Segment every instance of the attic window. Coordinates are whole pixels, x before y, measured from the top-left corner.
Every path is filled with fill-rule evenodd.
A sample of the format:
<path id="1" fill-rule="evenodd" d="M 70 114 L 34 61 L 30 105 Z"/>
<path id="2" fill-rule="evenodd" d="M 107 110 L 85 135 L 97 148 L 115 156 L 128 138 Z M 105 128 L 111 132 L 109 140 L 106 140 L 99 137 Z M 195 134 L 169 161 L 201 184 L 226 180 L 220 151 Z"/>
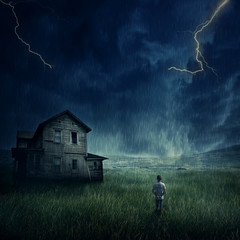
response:
<path id="1" fill-rule="evenodd" d="M 76 144 L 77 142 L 77 132 L 71 132 L 72 143 Z"/>
<path id="2" fill-rule="evenodd" d="M 56 143 L 61 143 L 61 131 L 59 130 L 55 130 L 54 141 Z"/>

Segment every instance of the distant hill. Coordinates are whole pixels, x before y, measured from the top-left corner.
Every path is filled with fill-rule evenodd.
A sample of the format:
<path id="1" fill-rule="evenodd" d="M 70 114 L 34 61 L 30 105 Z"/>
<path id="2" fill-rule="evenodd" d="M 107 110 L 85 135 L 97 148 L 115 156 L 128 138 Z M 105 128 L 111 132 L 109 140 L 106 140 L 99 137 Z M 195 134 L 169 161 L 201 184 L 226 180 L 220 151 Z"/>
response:
<path id="1" fill-rule="evenodd" d="M 190 155 L 184 155 L 180 157 L 179 158 L 177 162 L 180 164 L 199 167 L 211 167 L 213 168 L 218 167 L 222 168 L 229 167 L 240 168 L 240 145 L 236 145 L 227 148 L 216 150 L 211 151 L 203 153 L 196 154 Z"/>
<path id="2" fill-rule="evenodd" d="M 157 157 L 141 157 L 119 156 L 106 156 L 110 159 L 104 161 L 104 168 L 137 168 L 135 167 L 143 168 L 178 168 L 236 168 L 240 168 L 240 145 L 230 147 L 226 148 L 197 154 L 192 154 L 170 157 L 163 157 L 165 158 Z"/>
<path id="3" fill-rule="evenodd" d="M 240 152 L 240 145 L 233 145 L 235 146 L 231 146 L 226 148 L 215 150 L 210 151 L 207 153 L 218 152 Z"/>

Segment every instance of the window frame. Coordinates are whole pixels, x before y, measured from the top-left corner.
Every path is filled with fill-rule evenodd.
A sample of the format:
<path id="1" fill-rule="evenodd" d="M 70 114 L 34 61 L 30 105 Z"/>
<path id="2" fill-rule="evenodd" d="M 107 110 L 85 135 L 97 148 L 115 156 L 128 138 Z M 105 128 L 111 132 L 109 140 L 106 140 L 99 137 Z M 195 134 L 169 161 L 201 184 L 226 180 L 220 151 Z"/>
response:
<path id="1" fill-rule="evenodd" d="M 78 135 L 76 131 L 71 131 L 71 143 L 73 144 L 77 144 L 78 142 L 78 136 L 77 138 Z M 73 134 L 76 134 L 76 136 L 74 139 Z M 75 139 L 74 141 L 72 140 Z"/>
<path id="2" fill-rule="evenodd" d="M 61 173 L 62 163 L 62 158 L 57 156 L 54 156 L 53 159 L 53 171 L 56 173 Z M 56 160 L 59 160 L 59 164 L 56 164 Z"/>
<path id="3" fill-rule="evenodd" d="M 78 163 L 77 159 L 72 159 L 72 170 L 77 170 L 78 168 Z"/>
<path id="4" fill-rule="evenodd" d="M 59 129 L 54 129 L 54 143 L 60 144 L 62 141 L 62 131 Z M 58 131 L 60 133 L 58 137 L 56 134 Z M 56 139 L 59 139 L 59 141 L 56 141 Z"/>

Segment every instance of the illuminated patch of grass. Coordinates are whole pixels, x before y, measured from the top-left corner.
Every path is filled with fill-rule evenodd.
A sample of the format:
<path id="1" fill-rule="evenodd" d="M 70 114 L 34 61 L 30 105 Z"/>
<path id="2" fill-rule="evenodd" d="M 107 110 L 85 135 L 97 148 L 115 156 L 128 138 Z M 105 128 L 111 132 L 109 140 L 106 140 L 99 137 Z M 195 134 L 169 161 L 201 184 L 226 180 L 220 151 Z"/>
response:
<path id="1" fill-rule="evenodd" d="M 1 239 L 112 239 L 239 239 L 240 205 L 239 198 L 240 170 L 173 171 L 162 170 L 161 174 L 167 187 L 167 194 L 164 204 L 164 212 L 160 215 L 154 212 L 155 205 L 151 189 L 158 173 L 150 170 L 125 170 L 106 170 L 104 182 L 87 183 L 73 182 L 42 182 L 28 183 L 0 196 L 0 225 Z"/>

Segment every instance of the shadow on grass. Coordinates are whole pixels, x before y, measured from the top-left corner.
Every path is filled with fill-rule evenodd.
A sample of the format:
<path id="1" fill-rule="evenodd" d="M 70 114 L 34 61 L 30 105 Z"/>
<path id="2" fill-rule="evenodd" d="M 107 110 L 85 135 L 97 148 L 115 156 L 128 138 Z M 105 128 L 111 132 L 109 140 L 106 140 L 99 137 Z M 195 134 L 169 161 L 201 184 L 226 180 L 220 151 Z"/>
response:
<path id="1" fill-rule="evenodd" d="M 76 178 L 55 179 L 33 178 L 23 178 L 15 177 L 12 170 L 11 166 L 6 165 L 4 164 L 0 164 L 0 194 L 7 194 L 11 192 L 30 193 L 41 194 L 47 192 L 55 194 L 59 194 L 74 193 L 83 194 L 84 190 L 87 186 L 91 185 L 91 187 L 98 186 L 104 182 L 93 181 L 91 182 L 87 180 Z"/>
<path id="2" fill-rule="evenodd" d="M 18 180 L 14 185 L 13 189 L 17 191 L 17 192 L 26 193 L 43 194 L 48 193 L 56 195 L 61 195 L 78 193 L 76 194 L 81 195 L 84 193 L 85 188 L 89 186 L 101 184 L 101 182 L 94 182 L 84 181 L 80 179 L 63 179 L 59 180 L 53 179 L 39 179 L 36 178 L 32 179 Z"/>

